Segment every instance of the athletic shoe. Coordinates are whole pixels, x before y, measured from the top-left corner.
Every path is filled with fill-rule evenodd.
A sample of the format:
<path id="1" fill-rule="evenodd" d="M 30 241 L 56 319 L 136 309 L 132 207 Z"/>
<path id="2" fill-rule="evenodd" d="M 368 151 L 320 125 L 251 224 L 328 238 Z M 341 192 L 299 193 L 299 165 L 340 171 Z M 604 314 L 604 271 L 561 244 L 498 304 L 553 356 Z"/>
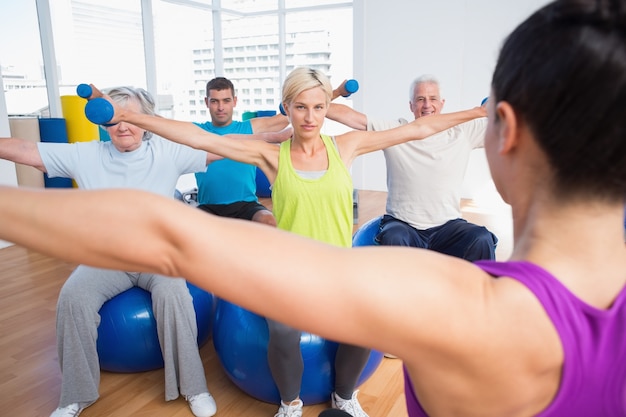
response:
<path id="1" fill-rule="evenodd" d="M 189 396 L 185 396 L 185 398 L 189 404 L 192 412 L 196 417 L 210 417 L 216 414 L 217 410 L 216 404 L 214 399 L 210 393 L 205 392 L 198 394 Z"/>
<path id="2" fill-rule="evenodd" d="M 281 401 L 281 404 L 277 412 L 274 417 L 302 417 L 303 402 L 299 399 L 293 401 L 289 404 L 285 404 L 285 403 Z"/>
<path id="3" fill-rule="evenodd" d="M 351 399 L 347 400 L 343 399 L 333 392 L 331 395 L 331 402 L 332 408 L 341 410 L 346 412 L 353 417 L 369 417 L 364 411 L 361 406 L 357 398 L 358 389 L 352 395 Z"/>
<path id="4" fill-rule="evenodd" d="M 64 407 L 60 407 L 55 410 L 49 417 L 77 417 L 83 411 L 84 407 L 80 407 L 78 403 L 74 403 Z"/>

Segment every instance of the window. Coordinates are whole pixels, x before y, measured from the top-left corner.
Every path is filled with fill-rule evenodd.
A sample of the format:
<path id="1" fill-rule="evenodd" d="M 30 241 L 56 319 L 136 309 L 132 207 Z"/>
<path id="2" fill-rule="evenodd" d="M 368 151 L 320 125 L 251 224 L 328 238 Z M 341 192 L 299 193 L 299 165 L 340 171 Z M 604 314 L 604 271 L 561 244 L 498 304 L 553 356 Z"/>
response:
<path id="1" fill-rule="evenodd" d="M 122 85 L 145 87 L 146 81 L 141 4 L 140 0 L 80 0 L 82 1 L 50 2 L 57 63 L 60 68 L 59 79 L 61 86 L 69 86 L 60 94 L 75 94 L 75 86 L 80 83 L 89 82 L 103 88 Z M 111 53 L 115 53 L 115 59 L 111 59 Z"/>
<path id="2" fill-rule="evenodd" d="M 243 13 L 246 12 L 252 12 L 269 11 L 277 9 L 278 4 L 278 0 L 221 0 L 221 6 L 226 9 L 229 9 Z"/>
<path id="3" fill-rule="evenodd" d="M 18 1 L 14 2 L 4 1 L 0 15 L 0 40 L 0 63 L 3 80 L 8 115 L 40 115 L 48 106 L 46 86 L 43 74 L 43 61 L 35 1 Z"/>
<path id="4" fill-rule="evenodd" d="M 157 89 L 159 96 L 166 96 L 175 103 L 174 110 L 174 117 L 181 120 L 195 121 L 195 117 L 202 116 L 194 109 L 204 107 L 205 86 L 207 81 L 214 77 L 213 52 L 213 37 L 212 14 L 211 9 L 187 6 L 159 0 L 152 0 L 153 6 Z M 191 92 L 188 97 L 184 96 L 187 91 L 197 91 L 201 101 L 186 100 L 194 96 Z M 191 67 L 192 61 L 197 64 L 192 72 Z M 194 61 L 195 56 L 199 57 Z"/>
<path id="5" fill-rule="evenodd" d="M 288 8 L 307 7 L 315 5 L 324 6 L 339 5 L 347 3 L 342 0 L 285 0 L 286 6 Z"/>
<path id="6" fill-rule="evenodd" d="M 142 0 L 64 0 L 50 2 L 57 75 L 61 94 L 74 94 L 77 83 L 92 82 L 100 87 L 127 85 L 148 88 L 158 99 L 158 108 L 172 117 L 183 120 L 205 115 L 191 112 L 194 107 L 204 107 L 194 98 L 203 96 L 206 82 L 217 75 L 230 77 L 240 93 L 240 102 L 250 105 L 249 111 L 259 110 L 256 106 L 280 102 L 282 78 L 296 66 L 305 65 L 323 69 L 336 82 L 352 76 L 352 2 L 333 0 L 284 0 L 285 10 L 278 10 L 279 0 L 220 0 L 221 33 L 214 33 L 212 0 L 152 0 L 152 20 L 143 21 Z M 0 42 L 0 61 L 9 112 L 24 114 L 45 110 L 48 106 L 43 68 L 44 62 L 38 32 L 36 2 L 1 0 L 3 4 L 0 16 L 0 37 L 11 42 Z M 278 34 L 279 16 L 285 15 L 286 34 Z M 252 102 L 251 91 L 263 92 L 262 103 Z M 150 44 L 144 45 L 144 26 L 155 34 L 146 38 Z M 28 108 L 24 111 L 12 96 L 21 98 Z M 280 51 L 280 38 L 287 39 L 286 51 Z M 33 99 L 30 94 L 35 92 L 39 98 Z"/>

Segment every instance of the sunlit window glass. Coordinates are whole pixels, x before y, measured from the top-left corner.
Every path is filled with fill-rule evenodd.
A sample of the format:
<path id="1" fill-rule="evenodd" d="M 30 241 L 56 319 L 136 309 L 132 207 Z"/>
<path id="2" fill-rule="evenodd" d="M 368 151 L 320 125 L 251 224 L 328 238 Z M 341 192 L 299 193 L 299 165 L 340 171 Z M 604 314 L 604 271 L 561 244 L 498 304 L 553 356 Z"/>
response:
<path id="1" fill-rule="evenodd" d="M 51 9 L 59 75 L 61 94 L 71 94 L 78 83 L 90 82 L 102 87 L 129 85 L 146 88 L 146 83 L 142 20 L 140 0 L 60 0 L 51 2 Z"/>
<path id="2" fill-rule="evenodd" d="M 215 57 L 213 37 L 212 11 L 207 7 L 186 6 L 165 1 L 153 1 L 153 8 L 155 31 L 155 44 L 157 88 L 160 115 L 190 121 L 207 120 L 207 110 L 204 102 L 206 82 L 214 77 Z"/>
<path id="3" fill-rule="evenodd" d="M 43 69 L 43 62 L 36 8 L 34 1 L 24 1 L 0 0 L 0 57 L 0 63 L 8 115 L 13 116 L 27 115 L 42 116 L 47 116 L 48 102 Z"/>

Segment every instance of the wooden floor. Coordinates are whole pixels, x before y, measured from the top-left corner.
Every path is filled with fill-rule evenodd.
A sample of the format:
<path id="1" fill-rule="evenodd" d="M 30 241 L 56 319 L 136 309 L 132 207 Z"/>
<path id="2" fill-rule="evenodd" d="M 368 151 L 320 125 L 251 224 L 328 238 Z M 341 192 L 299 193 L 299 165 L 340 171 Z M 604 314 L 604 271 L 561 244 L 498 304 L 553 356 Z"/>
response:
<path id="1" fill-rule="evenodd" d="M 47 417 L 58 405 L 61 378 L 56 350 L 55 333 L 55 308 L 58 291 L 75 266 L 15 246 L 0 249 L 0 415 L 14 416 Z M 80 415 L 86 417 L 149 417 L 193 416 L 183 398 L 168 402 L 164 401 L 163 370 L 126 374 L 102 372 L 100 399 Z M 276 405 L 258 401 L 245 394 L 232 384 L 220 367 L 210 340 L 201 349 L 209 389 L 216 399 L 218 406 L 217 416 L 274 416 Z M 359 400 L 371 417 L 383 416 L 406 417 L 400 360 L 385 358 L 369 380 L 360 387 Z M 511 245 L 509 216 L 506 209 L 494 210 L 492 205 L 482 207 L 474 201 L 463 201 L 463 216 L 474 222 L 486 225 L 500 237 L 497 258 L 507 258 Z M 386 192 L 359 191 L 359 222 L 355 228 L 384 212 Z M 328 404 L 306 406 L 303 417 L 315 417 Z"/>

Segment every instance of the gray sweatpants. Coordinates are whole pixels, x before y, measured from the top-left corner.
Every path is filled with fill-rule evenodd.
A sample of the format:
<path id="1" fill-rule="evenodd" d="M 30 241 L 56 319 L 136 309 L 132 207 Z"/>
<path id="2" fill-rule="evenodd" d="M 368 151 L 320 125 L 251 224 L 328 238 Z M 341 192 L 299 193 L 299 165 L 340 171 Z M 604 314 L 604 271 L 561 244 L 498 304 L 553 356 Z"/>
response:
<path id="1" fill-rule="evenodd" d="M 165 387 L 165 401 L 176 399 L 180 394 L 193 395 L 207 391 L 206 379 L 197 344 L 197 329 L 194 306 L 185 281 L 181 278 L 172 279 L 160 275 L 98 269 L 80 265 L 74 271 L 62 287 L 57 304 L 57 346 L 62 375 L 61 396 L 59 406 L 63 407 L 76 402 L 84 407 L 95 402 L 99 396 L 100 369 L 97 351 L 97 329 L 100 323 L 99 309 L 107 300 L 136 285 L 150 292 L 159 339 L 164 361 Z"/>

